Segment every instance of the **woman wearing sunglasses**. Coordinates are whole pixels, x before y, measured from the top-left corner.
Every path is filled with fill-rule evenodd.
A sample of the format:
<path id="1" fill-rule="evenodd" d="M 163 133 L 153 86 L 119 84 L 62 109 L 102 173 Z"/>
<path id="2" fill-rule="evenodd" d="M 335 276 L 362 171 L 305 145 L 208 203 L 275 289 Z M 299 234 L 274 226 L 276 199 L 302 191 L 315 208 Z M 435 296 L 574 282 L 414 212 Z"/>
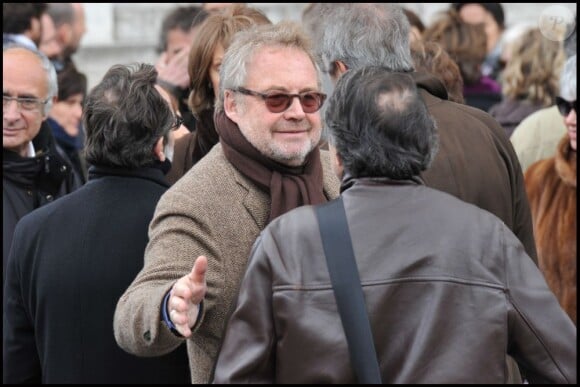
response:
<path id="1" fill-rule="evenodd" d="M 577 94 L 576 87 L 577 83 L 576 54 L 566 62 L 560 78 L 560 94 L 556 99 L 557 107 L 563 118 L 567 132 L 558 145 L 555 156 L 532 164 L 525 173 L 525 182 L 532 213 L 539 266 L 543 273 L 548 284 L 571 319 L 576 323 L 577 305 L 576 285 L 577 279 L 576 267 L 577 255 L 577 223 L 576 219 L 577 213 L 576 188 L 577 183 L 576 162 L 576 129 L 577 117 L 576 100 Z"/>

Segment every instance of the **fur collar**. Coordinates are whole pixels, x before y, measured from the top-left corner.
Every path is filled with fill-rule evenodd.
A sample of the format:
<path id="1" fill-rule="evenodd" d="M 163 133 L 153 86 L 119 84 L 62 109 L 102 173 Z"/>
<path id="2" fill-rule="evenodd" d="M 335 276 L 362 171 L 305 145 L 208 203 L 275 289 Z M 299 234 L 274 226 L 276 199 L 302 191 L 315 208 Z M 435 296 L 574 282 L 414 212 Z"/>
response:
<path id="1" fill-rule="evenodd" d="M 577 184 L 576 157 L 576 151 L 571 148 L 568 134 L 566 134 L 559 143 L 555 157 L 555 167 L 558 174 L 565 184 L 576 188 Z"/>

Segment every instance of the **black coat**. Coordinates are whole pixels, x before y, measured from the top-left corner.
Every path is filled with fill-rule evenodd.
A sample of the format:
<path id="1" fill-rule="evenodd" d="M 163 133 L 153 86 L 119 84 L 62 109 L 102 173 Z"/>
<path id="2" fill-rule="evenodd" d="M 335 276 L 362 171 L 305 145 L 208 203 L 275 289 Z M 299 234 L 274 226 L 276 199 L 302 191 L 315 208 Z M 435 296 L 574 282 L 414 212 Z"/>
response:
<path id="1" fill-rule="evenodd" d="M 72 171 L 72 166 L 57 152 L 55 142 L 48 123 L 44 121 L 38 134 L 33 141 L 37 156 L 30 158 L 24 158 L 14 152 L 3 149 L 3 284 L 5 277 L 7 260 L 16 223 L 26 214 L 78 188 L 81 184 L 75 180 Z"/>
<path id="2" fill-rule="evenodd" d="M 139 383 L 190 383 L 190 376 L 187 355 L 184 345 L 168 355 L 150 358 L 143 358 L 128 354 L 117 346 L 113 332 L 113 315 L 118 300 L 143 266 L 144 251 L 148 241 L 148 226 L 159 198 L 169 186 L 159 168 L 149 168 L 131 171 L 91 167 L 88 182 L 76 191 L 23 217 L 16 227 L 13 244 L 14 248 L 9 256 L 4 297 L 3 356 L 3 382 L 8 383 Z"/>

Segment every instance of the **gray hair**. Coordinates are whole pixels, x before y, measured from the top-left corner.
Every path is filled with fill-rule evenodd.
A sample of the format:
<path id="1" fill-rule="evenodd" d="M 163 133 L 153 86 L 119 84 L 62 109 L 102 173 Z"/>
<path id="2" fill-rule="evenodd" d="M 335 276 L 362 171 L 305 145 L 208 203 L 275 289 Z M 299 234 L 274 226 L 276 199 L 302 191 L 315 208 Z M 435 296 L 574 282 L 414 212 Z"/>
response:
<path id="1" fill-rule="evenodd" d="M 341 61 L 350 69 L 355 69 L 365 66 L 382 66 L 393 72 L 410 72 L 414 70 L 410 49 L 409 37 L 410 25 L 408 19 L 401 6 L 395 4 L 369 3 L 334 3 L 331 8 L 327 8 L 323 18 L 319 23 L 324 23 L 323 34 L 316 34 L 312 37 L 321 40 L 315 44 L 326 71 L 331 71 L 334 61 Z"/>
<path id="2" fill-rule="evenodd" d="M 225 51 L 220 70 L 220 90 L 216 100 L 215 109 L 216 112 L 223 111 L 224 94 L 224 90 L 229 89 L 235 89 L 239 87 L 244 86 L 248 71 L 247 67 L 256 52 L 263 47 L 279 46 L 296 48 L 305 52 L 311 60 L 316 70 L 317 76 L 317 87 L 321 88 L 322 73 L 316 61 L 314 52 L 311 41 L 299 23 L 291 21 L 282 21 L 273 25 L 259 25 L 236 33 L 229 48 Z"/>
<path id="3" fill-rule="evenodd" d="M 577 64 L 576 55 L 572 55 L 566 62 L 562 70 L 560 80 L 560 96 L 565 99 L 571 101 L 576 100 L 577 96 Z"/>
<path id="4" fill-rule="evenodd" d="M 13 49 L 23 49 L 32 53 L 37 57 L 38 57 L 41 63 L 41 66 L 47 75 L 47 84 L 48 94 L 46 97 L 48 101 L 43 106 L 43 114 L 46 116 L 51 109 L 53 102 L 54 97 L 58 95 L 58 83 L 57 74 L 55 69 L 52 63 L 48 57 L 41 52 L 37 50 L 32 49 L 29 47 L 16 43 L 9 43 L 3 46 L 3 52 L 6 53 L 6 51 Z"/>

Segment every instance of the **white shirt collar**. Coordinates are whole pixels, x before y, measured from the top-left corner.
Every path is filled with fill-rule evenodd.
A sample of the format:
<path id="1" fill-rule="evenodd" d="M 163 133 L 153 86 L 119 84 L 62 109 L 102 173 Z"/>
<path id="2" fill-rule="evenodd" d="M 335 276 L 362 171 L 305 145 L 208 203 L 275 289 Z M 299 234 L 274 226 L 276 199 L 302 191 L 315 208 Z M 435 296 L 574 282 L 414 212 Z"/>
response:
<path id="1" fill-rule="evenodd" d="M 30 38 L 25 35 L 21 34 L 14 34 L 4 33 L 3 36 L 6 37 L 6 36 L 13 42 L 31 49 L 35 51 L 39 50 L 38 49 L 36 45 Z"/>
<path id="2" fill-rule="evenodd" d="M 35 149 L 32 141 L 29 141 L 28 146 L 27 156 L 31 158 L 36 156 Z"/>

